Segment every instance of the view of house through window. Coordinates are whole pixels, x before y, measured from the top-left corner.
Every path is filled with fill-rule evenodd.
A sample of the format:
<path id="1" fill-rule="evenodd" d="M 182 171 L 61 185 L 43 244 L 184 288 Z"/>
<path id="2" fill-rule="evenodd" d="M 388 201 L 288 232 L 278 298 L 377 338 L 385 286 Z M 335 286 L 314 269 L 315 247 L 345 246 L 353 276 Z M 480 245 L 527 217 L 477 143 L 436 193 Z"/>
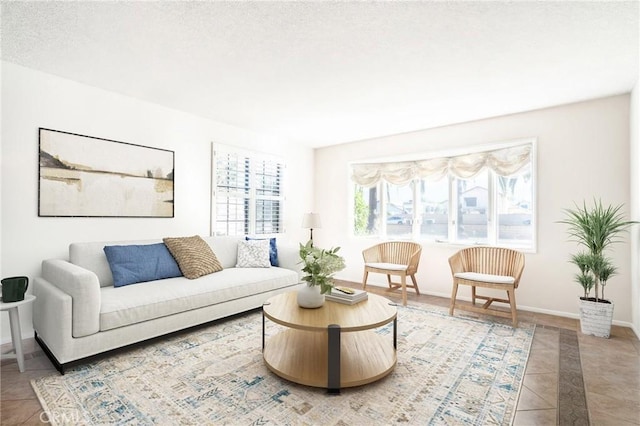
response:
<path id="1" fill-rule="evenodd" d="M 516 246 L 533 240 L 534 236 L 533 229 L 533 182 L 531 168 L 531 164 L 527 164 L 518 174 L 508 177 L 498 177 L 497 182 L 497 202 L 496 202 L 498 217 L 497 222 L 498 230 L 497 243 L 503 245 L 508 245 L 514 242 Z"/>
<path id="2" fill-rule="evenodd" d="M 449 208 L 449 182 L 447 178 L 443 178 L 432 182 L 424 179 L 420 181 L 419 199 L 421 200 L 421 209 L 422 215 L 419 235 L 420 239 L 434 240 L 439 241 L 446 241 L 449 237 L 449 220 L 448 216 Z"/>
<path id="3" fill-rule="evenodd" d="M 524 144 L 510 145 L 503 148 L 460 156 L 401 162 L 358 164 L 352 165 L 352 178 L 354 182 L 354 235 L 396 239 L 413 239 L 425 241 L 512 246 L 522 248 L 534 248 L 534 216 L 533 141 Z"/>
<path id="4" fill-rule="evenodd" d="M 454 206 L 455 218 L 453 222 L 455 226 L 455 240 L 460 243 L 485 244 L 488 242 L 488 228 L 489 222 L 488 218 L 489 208 L 489 172 L 485 169 L 480 172 L 476 175 L 468 179 L 452 178 L 454 193 L 458 196 L 453 200 L 457 200 Z"/>
<path id="5" fill-rule="evenodd" d="M 413 224 L 414 220 L 413 213 L 415 203 L 414 198 L 415 183 L 411 182 L 404 185 L 394 185 L 390 184 L 384 185 L 385 189 L 386 213 L 386 223 L 387 235 L 394 237 L 411 237 Z"/>
<path id="6" fill-rule="evenodd" d="M 282 191 L 284 164 L 281 160 L 258 153 L 236 149 L 222 145 L 214 144 L 213 167 L 213 186 L 212 227 L 215 235 L 252 235 L 275 234 L 280 233 L 282 228 L 282 214 L 284 197 Z"/>

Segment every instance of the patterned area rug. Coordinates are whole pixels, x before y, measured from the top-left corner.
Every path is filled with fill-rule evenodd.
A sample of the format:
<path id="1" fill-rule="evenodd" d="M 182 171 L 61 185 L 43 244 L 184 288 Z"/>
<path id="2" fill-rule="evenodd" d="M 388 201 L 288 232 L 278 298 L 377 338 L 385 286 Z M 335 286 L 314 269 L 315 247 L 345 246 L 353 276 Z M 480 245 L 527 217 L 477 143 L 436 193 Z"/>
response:
<path id="1" fill-rule="evenodd" d="M 524 323 L 514 330 L 510 325 L 449 316 L 444 309 L 425 305 L 416 306 L 398 307 L 398 347 L 396 368 L 388 376 L 373 384 L 341 390 L 340 395 L 329 395 L 325 390 L 298 385 L 280 378 L 265 368 L 261 351 L 261 312 L 254 312 L 100 359 L 68 371 L 64 376 L 56 374 L 31 381 L 32 385 L 50 421 L 55 424 L 118 425 L 185 425 L 222 424 L 263 425 L 349 425 L 398 423 L 444 425 L 507 425 L 512 422 L 535 327 Z M 267 322 L 267 335 L 277 332 L 281 327 Z M 388 326 L 377 330 L 381 333 L 392 333 L 392 328 Z"/>

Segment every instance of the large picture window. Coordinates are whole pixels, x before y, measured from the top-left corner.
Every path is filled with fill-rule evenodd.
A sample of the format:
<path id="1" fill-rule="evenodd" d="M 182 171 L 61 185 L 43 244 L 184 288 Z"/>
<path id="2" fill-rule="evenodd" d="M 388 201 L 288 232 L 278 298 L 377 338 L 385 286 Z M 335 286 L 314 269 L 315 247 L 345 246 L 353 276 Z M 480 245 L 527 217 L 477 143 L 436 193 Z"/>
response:
<path id="1" fill-rule="evenodd" d="M 534 179 L 534 139 L 501 145 L 490 150 L 475 152 L 452 156 L 440 156 L 409 161 L 352 164 L 351 169 L 354 186 L 354 235 L 396 239 L 412 239 L 425 241 L 510 246 L 535 250 Z"/>
<path id="2" fill-rule="evenodd" d="M 285 166 L 283 160 L 260 153 L 242 150 L 219 144 L 213 144 L 213 185 L 212 227 L 215 235 L 268 235 L 281 233 L 284 201 L 283 182 Z"/>

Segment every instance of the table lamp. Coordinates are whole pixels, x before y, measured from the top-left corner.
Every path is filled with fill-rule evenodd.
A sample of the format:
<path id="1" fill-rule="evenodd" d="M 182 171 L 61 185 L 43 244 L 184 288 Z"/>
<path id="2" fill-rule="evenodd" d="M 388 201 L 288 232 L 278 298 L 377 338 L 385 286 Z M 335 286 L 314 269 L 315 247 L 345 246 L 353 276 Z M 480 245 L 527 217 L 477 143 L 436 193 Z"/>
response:
<path id="1" fill-rule="evenodd" d="M 316 228 L 316 229 L 321 228 L 321 224 L 320 217 L 318 213 L 304 213 L 302 223 L 302 228 L 306 228 L 310 229 L 310 237 L 311 245 L 313 245 L 313 229 Z"/>

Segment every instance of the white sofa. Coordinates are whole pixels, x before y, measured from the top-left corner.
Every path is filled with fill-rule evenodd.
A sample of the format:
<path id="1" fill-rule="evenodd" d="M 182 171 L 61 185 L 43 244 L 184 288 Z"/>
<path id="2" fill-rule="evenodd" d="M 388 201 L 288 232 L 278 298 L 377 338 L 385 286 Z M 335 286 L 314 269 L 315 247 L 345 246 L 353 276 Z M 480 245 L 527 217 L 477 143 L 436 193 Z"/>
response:
<path id="1" fill-rule="evenodd" d="M 203 237 L 223 266 L 224 270 L 191 280 L 184 277 L 170 278 L 114 288 L 112 272 L 103 249 L 106 245 L 153 244 L 161 240 L 75 243 L 69 246 L 69 260 L 55 259 L 42 261 L 42 276 L 34 279 L 34 293 L 36 297 L 33 318 L 36 339 L 59 371 L 63 374 L 66 367 L 88 357 L 169 333 L 258 308 L 271 296 L 293 289 L 299 282 L 298 247 L 278 245 L 279 267 L 259 268 L 235 268 L 239 237 Z"/>

